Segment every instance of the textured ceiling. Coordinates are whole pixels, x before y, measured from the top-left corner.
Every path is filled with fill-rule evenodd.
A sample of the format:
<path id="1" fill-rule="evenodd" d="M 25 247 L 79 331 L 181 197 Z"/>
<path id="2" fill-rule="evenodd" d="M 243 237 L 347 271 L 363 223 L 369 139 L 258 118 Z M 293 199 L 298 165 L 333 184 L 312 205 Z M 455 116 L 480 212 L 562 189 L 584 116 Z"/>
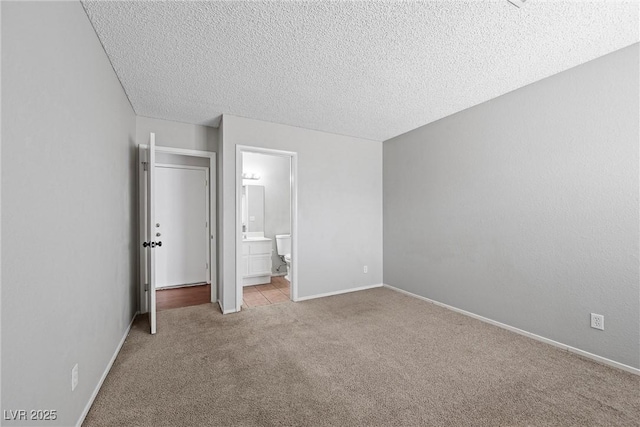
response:
<path id="1" fill-rule="evenodd" d="M 548 2 L 528 0 L 520 9 L 505 1 L 357 2 L 136 2 L 86 1 L 82 2 L 138 115 L 196 124 L 217 125 L 223 113 L 382 141 L 639 41 L 639 7 L 637 2 Z"/>

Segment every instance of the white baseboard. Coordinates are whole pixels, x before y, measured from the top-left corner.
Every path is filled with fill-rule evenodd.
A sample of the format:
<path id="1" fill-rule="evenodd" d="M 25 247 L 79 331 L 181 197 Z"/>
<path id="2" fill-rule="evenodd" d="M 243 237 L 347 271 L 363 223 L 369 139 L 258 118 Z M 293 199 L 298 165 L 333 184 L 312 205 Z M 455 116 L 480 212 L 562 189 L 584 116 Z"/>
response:
<path id="1" fill-rule="evenodd" d="M 132 326 L 135 318 L 141 313 L 137 311 L 134 315 L 118 345 L 111 359 L 107 365 L 104 371 L 82 413 L 76 425 L 78 427 L 80 427 L 84 421 L 98 393 L 100 389 L 119 353 L 130 331 Z"/>
<path id="2" fill-rule="evenodd" d="M 200 286 L 210 284 L 210 282 L 198 282 L 194 283 L 176 285 L 172 285 L 161 287 L 156 287 L 156 291 L 185 288 L 189 287 Z"/>
<path id="3" fill-rule="evenodd" d="M 260 275 L 262 276 L 243 277 L 242 282 L 243 280 L 243 282 L 242 286 L 244 287 L 265 284 L 269 284 L 271 281 L 271 275 Z"/>
<path id="4" fill-rule="evenodd" d="M 398 292 L 439 306 L 499 327 L 553 346 L 582 356 L 606 365 L 626 371 L 636 375 L 640 375 L 640 369 L 596 355 L 580 349 L 544 337 L 500 322 L 439 302 L 395 287 L 386 284 L 382 285 L 387 288 Z"/>
<path id="5" fill-rule="evenodd" d="M 383 284 L 373 284 L 375 285 L 370 285 L 342 290 L 336 291 L 320 294 L 313 295 L 311 296 L 299 297 L 294 301 L 297 302 L 331 296 L 336 295 L 364 290 L 375 288 L 383 287 Z"/>
<path id="6" fill-rule="evenodd" d="M 225 310 L 221 302 L 221 300 L 218 300 L 218 304 L 223 315 L 234 313 L 238 312 L 234 309 L 230 310 Z"/>

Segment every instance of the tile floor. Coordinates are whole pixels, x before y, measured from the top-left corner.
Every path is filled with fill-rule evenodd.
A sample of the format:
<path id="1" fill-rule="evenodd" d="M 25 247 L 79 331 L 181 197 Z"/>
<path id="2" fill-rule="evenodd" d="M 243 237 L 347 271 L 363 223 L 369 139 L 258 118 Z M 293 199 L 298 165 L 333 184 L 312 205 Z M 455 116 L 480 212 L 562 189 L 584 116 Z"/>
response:
<path id="1" fill-rule="evenodd" d="M 282 276 L 273 276 L 270 284 L 266 284 L 251 286 L 247 286 L 243 288 L 243 309 L 267 305 L 290 301 L 290 283 Z"/>

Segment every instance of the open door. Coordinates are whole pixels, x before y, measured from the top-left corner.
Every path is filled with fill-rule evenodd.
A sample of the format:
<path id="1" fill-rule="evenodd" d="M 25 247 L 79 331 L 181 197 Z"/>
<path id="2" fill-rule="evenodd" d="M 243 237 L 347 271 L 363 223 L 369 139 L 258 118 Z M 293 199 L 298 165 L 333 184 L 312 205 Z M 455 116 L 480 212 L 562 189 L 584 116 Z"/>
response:
<path id="1" fill-rule="evenodd" d="M 156 241 L 155 198 L 155 156 L 156 152 L 155 141 L 155 134 L 150 132 L 150 139 L 147 154 L 148 163 L 147 168 L 148 173 L 147 178 L 147 240 L 142 245 L 147 249 L 148 289 L 147 295 L 150 330 L 151 335 L 156 333 L 156 266 L 155 247 L 163 245 L 161 241 Z"/>
<path id="2" fill-rule="evenodd" d="M 158 266 L 158 261 L 162 262 L 162 257 L 156 257 L 157 248 L 163 246 L 162 238 L 160 233 L 164 224 L 158 224 L 159 219 L 156 192 L 159 184 L 157 172 L 156 154 L 170 154 L 203 158 L 208 160 L 210 174 L 204 184 L 209 188 L 209 209 L 205 227 L 210 227 L 208 263 L 209 275 L 206 280 L 211 283 L 211 303 L 218 303 L 218 294 L 216 284 L 216 250 L 215 229 L 216 199 L 215 186 L 216 170 L 215 153 L 202 151 L 179 149 L 167 147 L 157 147 L 155 143 L 155 134 L 150 132 L 149 145 L 139 144 L 139 214 L 141 250 L 139 254 L 140 270 L 140 313 L 148 313 L 150 326 L 150 333 L 155 335 L 157 322 L 156 313 L 156 294 L 158 281 L 157 269 L 163 265 Z"/>

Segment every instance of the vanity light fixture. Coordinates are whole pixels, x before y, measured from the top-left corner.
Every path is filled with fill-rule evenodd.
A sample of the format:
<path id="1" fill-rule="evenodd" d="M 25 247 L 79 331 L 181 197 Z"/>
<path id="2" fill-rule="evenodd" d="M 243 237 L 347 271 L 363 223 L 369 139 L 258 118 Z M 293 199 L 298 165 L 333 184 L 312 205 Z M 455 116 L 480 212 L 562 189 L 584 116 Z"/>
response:
<path id="1" fill-rule="evenodd" d="M 251 173 L 243 173 L 242 176 L 243 179 L 255 180 L 259 180 L 260 179 L 260 175 Z"/>

